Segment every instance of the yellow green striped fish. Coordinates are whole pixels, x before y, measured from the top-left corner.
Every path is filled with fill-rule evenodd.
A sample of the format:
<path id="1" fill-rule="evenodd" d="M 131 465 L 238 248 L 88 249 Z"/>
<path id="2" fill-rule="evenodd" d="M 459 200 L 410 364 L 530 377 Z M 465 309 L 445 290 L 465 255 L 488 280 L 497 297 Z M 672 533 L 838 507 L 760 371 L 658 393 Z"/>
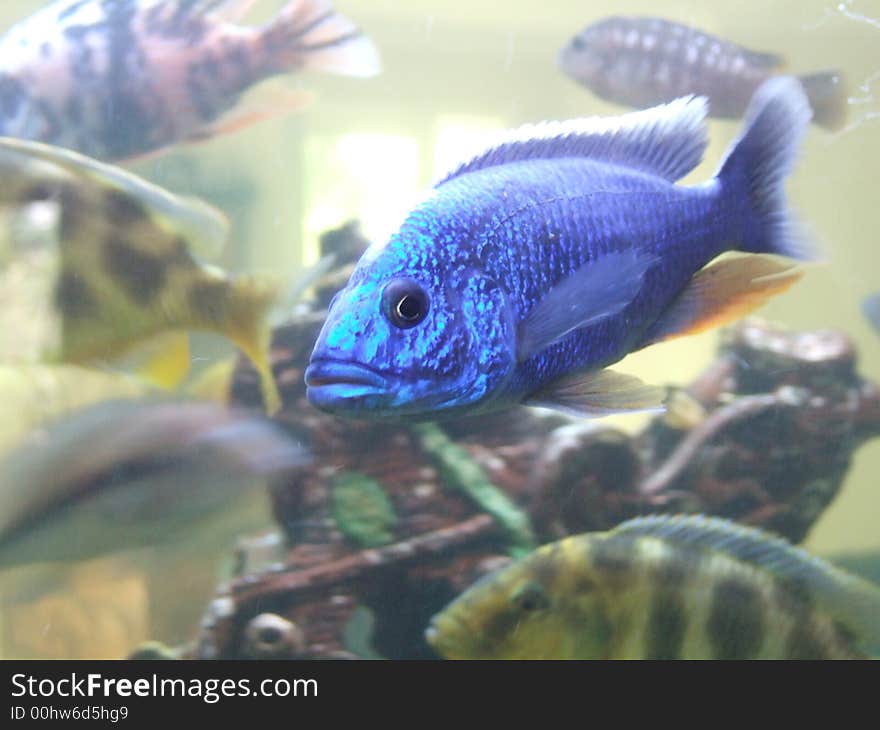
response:
<path id="1" fill-rule="evenodd" d="M 280 282 L 263 276 L 234 276 L 193 256 L 194 251 L 217 252 L 228 237 L 228 224 L 223 213 L 201 201 L 175 195 L 124 170 L 62 148 L 0 136 L 0 174 L 5 182 L 0 192 L 0 206 L 24 206 L 37 202 L 53 202 L 59 210 L 58 232 L 60 261 L 53 297 L 60 322 L 59 361 L 86 365 L 115 359 L 161 336 L 196 330 L 213 332 L 227 337 L 249 357 L 260 374 L 266 409 L 272 414 L 280 408 L 280 397 L 268 363 L 271 334 L 269 316 L 279 300 Z M 189 365 L 188 343 L 175 340 L 174 356 L 165 355 L 150 367 L 157 380 L 171 386 L 181 379 Z"/>
<path id="2" fill-rule="evenodd" d="M 432 619 L 426 638 L 441 655 L 451 659 L 768 659 L 864 658 L 880 640 L 880 589 L 766 533 L 720 519 L 701 516 L 651 516 L 627 521 L 610 532 L 584 534 L 543 546 L 523 559 L 485 577 Z"/>

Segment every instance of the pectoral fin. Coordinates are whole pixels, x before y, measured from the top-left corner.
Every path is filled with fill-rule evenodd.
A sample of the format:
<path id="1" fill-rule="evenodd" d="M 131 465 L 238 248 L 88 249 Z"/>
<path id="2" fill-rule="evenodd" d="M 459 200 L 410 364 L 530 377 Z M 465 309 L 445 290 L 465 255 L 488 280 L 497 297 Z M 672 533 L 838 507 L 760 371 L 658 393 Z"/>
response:
<path id="1" fill-rule="evenodd" d="M 189 337 L 186 332 L 177 332 L 158 336 L 150 350 L 146 363 L 138 369 L 139 374 L 147 381 L 155 384 L 167 390 L 175 390 L 184 380 L 190 371 L 191 359 Z"/>
<path id="2" fill-rule="evenodd" d="M 187 140 L 191 143 L 201 142 L 222 135 L 240 131 L 258 122 L 300 111 L 309 105 L 314 97 L 313 93 L 306 90 L 292 89 L 279 82 L 266 82 L 248 94 L 241 103 L 211 124 L 200 129 Z"/>
<path id="3" fill-rule="evenodd" d="M 765 255 L 756 254 L 720 261 L 710 265 L 699 271 L 684 290 L 648 332 L 640 347 L 672 338 L 700 332 L 744 316 L 760 306 L 771 297 L 784 291 L 802 277 L 803 273 L 797 266 Z"/>
<path id="4" fill-rule="evenodd" d="M 555 286 L 529 313 L 520 325 L 517 340 L 517 359 L 521 362 L 559 341 L 572 332 L 605 317 L 619 313 L 635 298 L 642 286 L 644 274 L 657 259 L 652 255 L 632 250 L 609 253 L 585 264 Z"/>
<path id="5" fill-rule="evenodd" d="M 665 388 L 647 385 L 635 376 L 621 374 L 610 370 L 569 374 L 549 384 L 534 394 L 525 402 L 529 405 L 551 408 L 568 412 L 581 416 L 600 416 L 626 412 L 661 411 L 666 394 Z"/>

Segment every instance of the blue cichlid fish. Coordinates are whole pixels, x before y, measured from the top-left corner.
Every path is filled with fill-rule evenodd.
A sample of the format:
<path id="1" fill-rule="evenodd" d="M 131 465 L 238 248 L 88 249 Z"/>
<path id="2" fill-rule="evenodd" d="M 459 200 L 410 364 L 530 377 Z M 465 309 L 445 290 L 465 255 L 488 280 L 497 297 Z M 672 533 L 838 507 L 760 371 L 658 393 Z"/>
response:
<path id="1" fill-rule="evenodd" d="M 524 128 L 443 178 L 385 245 L 369 248 L 331 306 L 305 375 L 309 400 L 317 407 L 343 416 L 433 418 L 443 415 L 489 411 L 524 402 L 592 415 L 660 407 L 664 391 L 604 369 L 629 353 L 666 338 L 703 329 L 750 310 L 800 277 L 792 265 L 760 254 L 807 258 L 808 250 L 786 208 L 783 186 L 810 118 L 810 106 L 797 80 L 782 77 L 770 80 L 754 96 L 742 134 L 711 181 L 689 187 L 674 183 L 699 164 L 706 146 L 705 99 L 686 97 L 664 106 L 616 118 L 576 120 Z M 705 265 L 730 249 L 754 253 Z"/>
<path id="2" fill-rule="evenodd" d="M 356 76 L 372 76 L 380 71 L 377 49 L 350 21 L 335 13 L 329 0 L 291 0 L 262 28 L 235 24 L 256 0 L 59 0 L 12 27 L 0 40 L 0 135 L 46 142 L 105 160 L 120 160 L 148 154 L 183 141 L 197 140 L 234 130 L 259 119 L 303 107 L 310 97 L 303 91 L 277 89 L 264 102 L 240 99 L 249 88 L 269 77 L 305 68 Z"/>
<path id="3" fill-rule="evenodd" d="M 566 74 L 602 98 L 615 103 L 642 108 L 666 102 L 687 94 L 705 95 L 709 100 L 709 115 L 721 118 L 738 118 L 743 114 L 754 91 L 771 76 L 779 74 L 786 64 L 781 56 L 749 49 L 689 26 L 659 18 L 645 17 L 610 17 L 590 25 L 575 36 L 559 53 L 558 64 Z M 839 130 L 846 121 L 847 96 L 843 73 L 835 70 L 814 73 L 798 77 L 813 107 L 813 122 L 830 130 Z"/>
<path id="4" fill-rule="evenodd" d="M 699 516 L 650 516 L 629 520 L 610 532 L 583 534 L 545 545 L 522 559 L 481 579 L 432 619 L 427 640 L 447 659 L 818 659 L 865 658 L 880 641 L 880 588 L 768 534 L 721 519 Z"/>

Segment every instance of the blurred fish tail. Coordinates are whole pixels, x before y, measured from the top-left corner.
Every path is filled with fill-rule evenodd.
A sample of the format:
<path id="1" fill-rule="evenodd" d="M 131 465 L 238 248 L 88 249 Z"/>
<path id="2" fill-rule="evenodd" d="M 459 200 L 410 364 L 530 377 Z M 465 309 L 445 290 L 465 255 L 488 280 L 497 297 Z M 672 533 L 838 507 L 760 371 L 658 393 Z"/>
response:
<path id="1" fill-rule="evenodd" d="M 330 0 L 291 0 L 265 28 L 261 34 L 261 43 L 269 57 L 267 62 L 277 70 L 303 67 L 315 70 L 343 75 L 365 77 L 377 75 L 382 70 L 378 52 L 372 42 L 357 26 L 334 10 Z"/>
<path id="2" fill-rule="evenodd" d="M 271 334 L 270 315 L 277 302 L 279 295 L 279 289 L 276 283 L 257 277 L 243 277 L 235 282 L 229 290 L 228 315 L 224 322 L 218 324 L 218 328 L 232 340 L 252 362 L 260 378 L 261 389 L 266 410 L 269 415 L 273 415 L 281 408 L 281 400 L 271 368 L 270 359 Z"/>
<path id="3" fill-rule="evenodd" d="M 843 73 L 839 71 L 827 71 L 797 77 L 806 93 L 813 111 L 813 122 L 831 131 L 838 131 L 846 124 L 848 100 L 847 87 Z"/>
<path id="4" fill-rule="evenodd" d="M 873 327 L 880 333 L 880 291 L 866 298 L 863 302 L 862 306 L 864 314 Z"/>
<path id="5" fill-rule="evenodd" d="M 743 132 L 730 148 L 716 178 L 727 196 L 745 196 L 748 209 L 739 250 L 756 253 L 772 253 L 799 259 L 812 259 L 814 255 L 808 238 L 788 208 L 783 185 L 793 168 L 801 141 L 805 134 L 811 117 L 809 102 L 800 84 L 792 77 L 776 77 L 764 83 L 755 93 L 747 111 Z"/>

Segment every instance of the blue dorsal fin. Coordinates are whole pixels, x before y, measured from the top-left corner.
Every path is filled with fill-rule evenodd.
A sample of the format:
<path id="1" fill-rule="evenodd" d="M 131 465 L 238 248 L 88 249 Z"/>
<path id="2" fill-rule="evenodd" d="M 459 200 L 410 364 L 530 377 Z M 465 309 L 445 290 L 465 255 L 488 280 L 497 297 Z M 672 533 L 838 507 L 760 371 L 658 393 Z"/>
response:
<path id="1" fill-rule="evenodd" d="M 707 104 L 705 97 L 687 96 L 660 106 L 615 117 L 591 117 L 526 125 L 503 134 L 493 146 L 458 166 L 437 181 L 435 187 L 465 173 L 518 161 L 563 158 L 586 158 L 621 165 L 673 181 L 680 179 L 700 163 L 707 144 L 706 118 Z"/>
<path id="2" fill-rule="evenodd" d="M 651 536 L 680 545 L 720 552 L 738 560 L 763 569 L 778 577 L 806 588 L 817 603 L 846 625 L 865 641 L 873 645 L 880 643 L 880 587 L 846 572 L 774 535 L 722 519 L 700 515 L 652 515 L 625 521 L 611 532 L 616 535 Z"/>

